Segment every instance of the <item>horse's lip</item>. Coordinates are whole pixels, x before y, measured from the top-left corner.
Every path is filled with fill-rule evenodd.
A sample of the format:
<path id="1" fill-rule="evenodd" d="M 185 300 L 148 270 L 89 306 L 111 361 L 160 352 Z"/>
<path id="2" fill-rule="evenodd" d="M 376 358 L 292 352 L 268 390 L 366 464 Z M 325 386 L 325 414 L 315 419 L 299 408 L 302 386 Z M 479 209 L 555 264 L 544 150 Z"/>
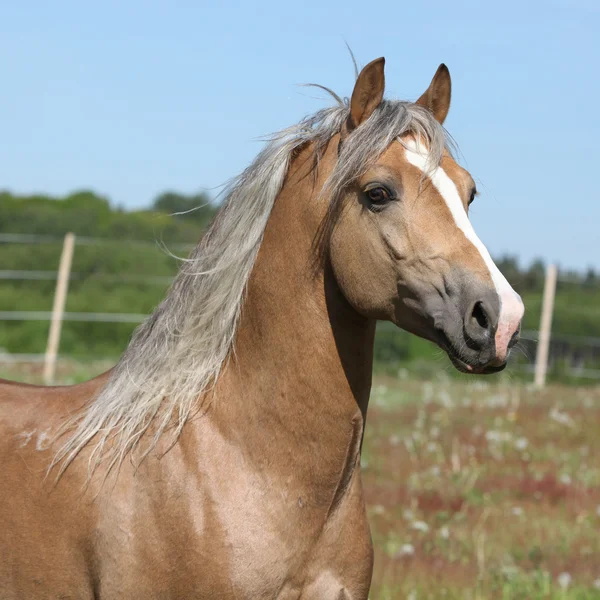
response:
<path id="1" fill-rule="evenodd" d="M 450 340 L 444 332 L 440 330 L 438 332 L 437 341 L 438 345 L 445 351 L 456 369 L 463 373 L 472 374 L 493 374 L 502 371 L 506 366 L 506 361 L 498 365 L 485 365 L 469 363 L 459 356 L 459 354 Z"/>

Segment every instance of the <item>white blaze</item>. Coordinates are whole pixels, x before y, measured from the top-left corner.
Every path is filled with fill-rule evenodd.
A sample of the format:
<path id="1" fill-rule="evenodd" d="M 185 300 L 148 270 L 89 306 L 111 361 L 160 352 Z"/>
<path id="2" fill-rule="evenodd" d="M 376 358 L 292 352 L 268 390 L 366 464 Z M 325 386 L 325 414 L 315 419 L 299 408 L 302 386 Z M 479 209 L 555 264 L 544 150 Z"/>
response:
<path id="1" fill-rule="evenodd" d="M 521 298 L 510 285 L 493 261 L 487 249 L 477 235 L 469 219 L 455 184 L 441 166 L 429 170 L 428 152 L 425 146 L 413 140 L 409 140 L 405 143 L 407 160 L 429 177 L 433 185 L 441 195 L 449 209 L 457 226 L 479 252 L 489 272 L 500 301 L 500 310 L 498 327 L 495 339 L 498 358 L 504 360 L 508 351 L 507 346 L 514 332 L 524 313 L 524 308 Z"/>

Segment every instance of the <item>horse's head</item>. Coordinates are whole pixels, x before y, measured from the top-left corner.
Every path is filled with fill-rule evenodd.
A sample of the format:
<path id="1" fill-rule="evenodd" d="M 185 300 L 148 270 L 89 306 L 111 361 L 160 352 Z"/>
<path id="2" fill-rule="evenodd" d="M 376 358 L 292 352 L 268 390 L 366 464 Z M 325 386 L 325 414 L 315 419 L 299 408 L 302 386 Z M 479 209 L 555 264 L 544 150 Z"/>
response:
<path id="1" fill-rule="evenodd" d="M 407 112 L 423 116 L 420 126 L 397 138 L 393 137 L 363 174 L 344 187 L 337 199 L 340 209 L 329 238 L 329 255 L 337 282 L 350 304 L 360 313 L 368 317 L 392 321 L 400 327 L 434 342 L 444 349 L 458 370 L 473 373 L 492 373 L 504 368 L 510 349 L 517 341 L 524 309 L 520 298 L 497 268 L 469 221 L 468 210 L 476 195 L 476 186 L 470 174 L 455 162 L 445 145 L 442 124 L 449 110 L 451 91 L 450 75 L 446 67 L 441 64 L 427 90 Z M 342 130 L 339 160 L 353 160 L 344 155 L 344 145 L 363 136 L 362 144 L 368 145 L 369 127 L 385 127 L 386 102 L 382 100 L 384 88 L 383 58 L 366 65 L 358 78 L 350 102 L 350 114 Z"/>

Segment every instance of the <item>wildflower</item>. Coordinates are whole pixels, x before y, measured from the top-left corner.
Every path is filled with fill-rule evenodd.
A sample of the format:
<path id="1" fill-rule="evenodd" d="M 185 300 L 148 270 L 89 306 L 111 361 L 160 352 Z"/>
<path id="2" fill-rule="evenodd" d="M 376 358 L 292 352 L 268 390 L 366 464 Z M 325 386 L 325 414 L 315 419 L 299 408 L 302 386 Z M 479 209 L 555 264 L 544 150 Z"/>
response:
<path id="1" fill-rule="evenodd" d="M 571 484 L 571 478 L 568 474 L 564 473 L 566 474 L 562 474 L 559 479 L 562 484 L 567 486 Z"/>
<path id="2" fill-rule="evenodd" d="M 507 579 L 511 579 L 518 575 L 519 571 L 518 567 L 517 567 L 513 565 L 506 565 L 502 566 L 502 572 Z"/>
<path id="3" fill-rule="evenodd" d="M 572 428 L 576 426 L 573 420 L 566 412 L 561 412 L 556 406 L 551 410 L 549 415 L 551 419 L 560 424 Z"/>
<path id="4" fill-rule="evenodd" d="M 413 529 L 421 532 L 426 533 L 430 530 L 428 524 L 423 521 L 415 521 L 412 525 Z"/>
<path id="5" fill-rule="evenodd" d="M 397 556 L 413 556 L 415 553 L 415 549 L 413 545 L 408 543 L 407 544 L 403 544 L 399 549 L 397 553 Z"/>
<path id="6" fill-rule="evenodd" d="M 451 396 L 446 390 L 442 390 L 439 394 L 439 398 L 440 402 L 444 408 L 449 409 L 455 408 L 454 407 L 454 402 Z"/>
<path id="7" fill-rule="evenodd" d="M 522 516 L 523 514 L 523 509 L 520 507 L 516 506 L 512 508 L 512 511 L 511 511 L 514 516 Z"/>
<path id="8" fill-rule="evenodd" d="M 440 528 L 439 533 L 440 537 L 444 539 L 448 539 L 450 535 L 450 531 L 448 527 L 446 526 L 444 526 Z"/>
<path id="9" fill-rule="evenodd" d="M 515 441 L 515 445 L 516 449 L 521 451 L 525 450 L 528 446 L 528 440 L 524 437 L 520 437 Z"/>
<path id="10" fill-rule="evenodd" d="M 430 382 L 426 382 L 423 386 L 423 399 L 425 404 L 429 404 L 433 398 L 434 393 L 434 389 L 432 384 Z"/>
<path id="11" fill-rule="evenodd" d="M 572 579 L 571 575 L 567 572 L 563 572 L 558 576 L 557 581 L 559 586 L 564 590 L 568 588 L 572 581 Z"/>
<path id="12" fill-rule="evenodd" d="M 488 443 L 502 443 L 511 441 L 513 435 L 509 432 L 498 431 L 494 430 L 486 431 L 485 437 Z"/>
<path id="13" fill-rule="evenodd" d="M 438 447 L 436 443 L 432 441 L 429 441 L 426 447 L 427 452 L 432 453 L 436 452 Z"/>

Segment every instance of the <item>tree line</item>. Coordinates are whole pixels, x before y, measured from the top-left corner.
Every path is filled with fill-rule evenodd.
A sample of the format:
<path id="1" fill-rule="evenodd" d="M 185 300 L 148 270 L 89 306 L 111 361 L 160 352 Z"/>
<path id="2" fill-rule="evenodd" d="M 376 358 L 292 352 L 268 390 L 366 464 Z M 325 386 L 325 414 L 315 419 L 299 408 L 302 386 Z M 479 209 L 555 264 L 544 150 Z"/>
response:
<path id="1" fill-rule="evenodd" d="M 37 234 L 53 237 L 57 240 L 35 244 L 0 243 L 0 271 L 57 271 L 62 238 L 70 230 L 78 236 L 67 303 L 67 312 L 111 312 L 148 314 L 163 299 L 169 281 L 177 271 L 179 262 L 176 256 L 185 257 L 189 247 L 196 243 L 217 212 L 218 205 L 205 193 L 187 194 L 170 191 L 158 195 L 146 208 L 131 210 L 112 204 L 109 199 L 85 189 L 59 199 L 44 195 L 18 195 L 0 191 L 0 234 Z M 600 337 L 600 275 L 591 269 L 585 272 L 561 272 L 553 329 L 557 334 Z M 74 355 L 117 356 L 123 350 L 135 326 L 130 323 L 103 323 L 65 322 L 61 352 Z M 524 329 L 537 330 L 546 265 L 539 259 L 523 267 L 515 257 L 506 256 L 497 261 L 499 268 L 524 298 L 526 306 Z M 7 273 L 0 281 L 0 311 L 51 311 L 55 282 L 50 278 L 38 281 L 11 278 Z M 0 348 L 15 353 L 41 353 L 45 347 L 48 323 L 33 321 L 0 321 Z M 431 349 L 428 344 L 402 333 L 393 333 L 392 337 L 380 336 L 375 356 L 382 361 L 410 360 L 416 357 L 430 357 Z M 97 238 L 106 242 L 87 243 L 84 238 Z"/>

